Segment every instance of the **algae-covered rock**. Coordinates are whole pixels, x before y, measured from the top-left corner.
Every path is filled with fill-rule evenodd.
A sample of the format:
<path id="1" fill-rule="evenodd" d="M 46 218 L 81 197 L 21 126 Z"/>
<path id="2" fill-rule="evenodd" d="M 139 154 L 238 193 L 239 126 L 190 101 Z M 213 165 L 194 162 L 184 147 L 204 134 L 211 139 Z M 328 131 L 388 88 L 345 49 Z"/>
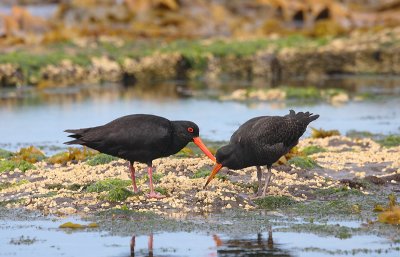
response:
<path id="1" fill-rule="evenodd" d="M 28 146 L 30 147 L 22 148 L 13 156 L 13 160 L 20 161 L 26 161 L 31 163 L 35 163 L 39 161 L 43 160 L 47 157 L 45 155 L 42 151 L 37 148 L 33 146 Z"/>
<path id="2" fill-rule="evenodd" d="M 87 159 L 97 155 L 98 153 L 97 151 L 93 150 L 90 149 L 86 147 L 80 148 L 76 148 L 70 147 L 69 149 L 68 147 L 68 152 L 61 152 L 54 155 L 48 158 L 47 161 L 48 162 L 52 164 L 65 164 L 71 161 L 82 161 L 87 160 Z M 98 158 L 102 160 L 102 156 Z"/>
<path id="3" fill-rule="evenodd" d="M 338 130 L 329 130 L 319 129 L 311 128 L 312 130 L 312 138 L 324 138 L 333 136 L 337 136 L 341 134 L 340 133 Z"/>
<path id="4" fill-rule="evenodd" d="M 95 228 L 99 227 L 97 223 L 91 223 L 87 225 L 83 225 L 78 223 L 68 222 L 65 223 L 59 226 L 59 228 L 63 228 L 78 229 L 91 228 Z"/>
<path id="5" fill-rule="evenodd" d="M 24 78 L 22 72 L 22 71 L 17 65 L 9 63 L 1 63 L 0 66 L 0 87 L 12 87 L 17 86 L 22 84 Z"/>

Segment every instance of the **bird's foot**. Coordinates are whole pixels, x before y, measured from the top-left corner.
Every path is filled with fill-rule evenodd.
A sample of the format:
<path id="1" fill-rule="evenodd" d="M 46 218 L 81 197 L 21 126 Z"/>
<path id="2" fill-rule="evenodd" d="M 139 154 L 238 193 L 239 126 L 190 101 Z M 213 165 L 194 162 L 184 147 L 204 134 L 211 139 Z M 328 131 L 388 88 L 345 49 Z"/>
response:
<path id="1" fill-rule="evenodd" d="M 142 190 L 139 188 L 134 188 L 134 191 L 133 189 L 134 194 L 138 194 L 142 193 Z"/>
<path id="2" fill-rule="evenodd" d="M 257 193 L 256 193 L 249 197 L 253 200 L 258 199 L 260 199 L 266 197 L 268 195 L 266 191 L 264 194 L 263 190 L 258 190 Z"/>
<path id="3" fill-rule="evenodd" d="M 148 194 L 147 195 L 148 198 L 152 198 L 161 199 L 166 197 L 166 196 L 161 194 L 157 192 L 151 192 Z"/>

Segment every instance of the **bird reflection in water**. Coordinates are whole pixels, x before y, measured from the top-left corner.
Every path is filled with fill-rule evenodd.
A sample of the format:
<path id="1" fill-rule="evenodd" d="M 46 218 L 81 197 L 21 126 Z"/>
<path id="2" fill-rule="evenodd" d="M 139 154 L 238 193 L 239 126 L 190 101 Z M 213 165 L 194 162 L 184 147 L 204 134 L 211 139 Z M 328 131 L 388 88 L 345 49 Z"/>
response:
<path id="1" fill-rule="evenodd" d="M 266 240 L 263 233 L 258 233 L 256 238 L 233 239 L 233 238 L 228 239 L 224 239 L 215 234 L 211 236 L 213 240 L 216 248 L 210 248 L 209 246 L 205 246 L 209 249 L 216 249 L 204 255 L 205 256 L 211 257 L 252 256 L 256 257 L 267 256 L 288 257 L 292 256 L 288 250 L 284 250 L 279 247 L 281 245 L 274 243 L 272 233 L 272 229 L 269 229 L 268 233 L 268 237 Z M 134 235 L 132 236 L 130 249 L 131 253 L 131 257 L 138 256 L 144 256 L 148 257 L 159 256 L 176 256 L 175 254 L 169 255 L 165 253 L 161 254 L 153 254 L 153 248 L 154 238 L 152 233 L 148 237 L 148 249 L 147 253 L 141 251 L 135 255 L 135 242 L 136 236 Z"/>
<path id="2" fill-rule="evenodd" d="M 252 238 L 238 239 L 231 239 L 223 240 L 217 235 L 213 235 L 213 239 L 217 247 L 217 253 L 215 256 L 221 257 L 242 256 L 252 256 L 256 257 L 267 256 L 272 256 L 287 257 L 291 256 L 289 252 L 285 250 L 279 248 L 279 244 L 274 244 L 271 227 L 268 232 L 268 238 L 265 240 L 262 233 L 258 233 L 256 239 Z"/>
<path id="3" fill-rule="evenodd" d="M 150 234 L 148 237 L 148 254 L 145 256 L 149 257 L 153 257 L 153 243 L 154 239 L 153 238 L 153 234 Z M 135 257 L 135 251 L 136 235 L 134 234 L 131 239 L 130 248 L 130 255 L 131 257 Z M 142 256 L 141 254 L 140 256 Z"/>

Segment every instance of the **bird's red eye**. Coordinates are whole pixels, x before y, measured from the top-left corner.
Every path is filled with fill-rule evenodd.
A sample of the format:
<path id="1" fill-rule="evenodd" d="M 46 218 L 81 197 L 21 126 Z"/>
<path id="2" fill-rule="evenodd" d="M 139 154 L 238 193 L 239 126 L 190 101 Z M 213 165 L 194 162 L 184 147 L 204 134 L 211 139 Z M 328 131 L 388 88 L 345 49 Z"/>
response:
<path id="1" fill-rule="evenodd" d="M 195 130 L 191 127 L 188 127 L 187 131 L 188 129 L 188 132 L 193 133 L 194 131 Z"/>

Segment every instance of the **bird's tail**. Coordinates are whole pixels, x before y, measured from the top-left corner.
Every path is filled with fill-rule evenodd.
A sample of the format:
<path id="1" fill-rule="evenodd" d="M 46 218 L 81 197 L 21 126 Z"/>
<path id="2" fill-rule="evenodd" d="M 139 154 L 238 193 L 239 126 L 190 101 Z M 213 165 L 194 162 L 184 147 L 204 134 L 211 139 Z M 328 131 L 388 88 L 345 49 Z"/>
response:
<path id="1" fill-rule="evenodd" d="M 67 136 L 76 139 L 74 140 L 73 140 L 65 142 L 63 143 L 68 145 L 75 144 L 79 144 L 83 145 L 85 142 L 79 139 L 90 129 L 86 128 L 83 128 L 85 129 L 68 129 L 63 132 L 71 133 L 73 134 Z"/>
<path id="2" fill-rule="evenodd" d="M 313 121 L 319 118 L 319 115 L 317 114 L 313 115 L 315 114 L 308 112 L 301 112 L 295 113 L 295 111 L 294 110 L 290 110 L 288 115 L 285 115 L 294 118 L 304 123 L 308 124 Z"/>
<path id="3" fill-rule="evenodd" d="M 78 144 L 83 145 L 85 142 L 81 140 L 77 139 L 75 140 L 68 141 L 63 143 L 67 145 Z"/>

